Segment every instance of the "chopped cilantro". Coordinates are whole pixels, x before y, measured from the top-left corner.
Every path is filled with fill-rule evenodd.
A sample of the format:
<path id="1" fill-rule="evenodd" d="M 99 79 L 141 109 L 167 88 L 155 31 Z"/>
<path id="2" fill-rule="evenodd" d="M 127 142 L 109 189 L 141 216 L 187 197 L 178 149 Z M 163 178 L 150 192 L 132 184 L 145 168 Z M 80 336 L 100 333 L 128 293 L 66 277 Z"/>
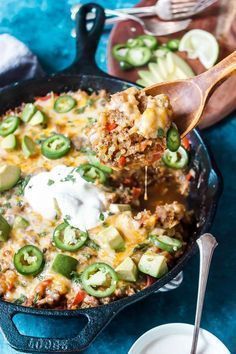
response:
<path id="1" fill-rule="evenodd" d="M 76 182 L 76 178 L 72 175 L 74 174 L 68 174 L 65 178 L 60 181 L 63 182 L 69 182 L 70 181 L 74 183 Z"/>
<path id="2" fill-rule="evenodd" d="M 55 181 L 51 179 L 49 179 L 47 183 L 47 185 L 51 186 L 51 185 L 55 183 Z"/>
<path id="3" fill-rule="evenodd" d="M 158 128 L 157 135 L 157 137 L 161 138 L 164 137 L 164 130 L 162 128 Z"/>
<path id="4" fill-rule="evenodd" d="M 72 271 L 70 275 L 71 275 L 71 279 L 74 283 L 79 284 L 81 283 L 81 274 L 78 273 L 74 271 Z"/>
<path id="5" fill-rule="evenodd" d="M 104 221 L 105 217 L 103 213 L 100 213 L 99 217 L 100 221 Z"/>
<path id="6" fill-rule="evenodd" d="M 100 246 L 98 245 L 92 240 L 88 238 L 86 242 L 86 246 L 87 246 L 97 251 L 98 250 L 100 249 Z"/>
<path id="7" fill-rule="evenodd" d="M 95 102 L 96 100 L 91 98 L 87 100 L 87 106 L 91 107 Z"/>
<path id="8" fill-rule="evenodd" d="M 69 215 L 65 215 L 64 221 L 67 223 L 68 223 L 68 220 L 71 220 L 71 216 Z"/>
<path id="9" fill-rule="evenodd" d="M 39 294 L 37 292 L 34 297 L 33 304 L 34 306 L 36 304 L 39 298 Z"/>
<path id="10" fill-rule="evenodd" d="M 89 117 L 87 118 L 90 124 L 93 124 L 97 122 L 97 119 L 93 117 Z"/>
<path id="11" fill-rule="evenodd" d="M 17 184 L 16 187 L 17 188 L 16 193 L 19 196 L 24 194 L 24 192 L 25 188 L 28 183 L 30 179 L 30 176 L 26 176 L 25 178 L 21 178 Z"/>
<path id="12" fill-rule="evenodd" d="M 37 234 L 39 235 L 37 236 L 41 237 L 45 237 L 47 234 L 48 233 L 44 231 Z"/>
<path id="13" fill-rule="evenodd" d="M 91 107 L 94 103 L 96 100 L 91 98 L 87 100 L 86 105 L 83 106 L 74 110 L 75 113 L 78 114 L 84 113 L 86 108 L 89 107 Z"/>
<path id="14" fill-rule="evenodd" d="M 85 110 L 87 106 L 85 106 L 87 105 L 83 106 L 74 110 L 75 113 L 78 114 L 84 113 Z"/>
<path id="15" fill-rule="evenodd" d="M 89 148 L 85 147 L 81 147 L 80 150 L 80 152 L 90 155 L 95 155 L 95 152 Z"/>
<path id="16" fill-rule="evenodd" d="M 24 303 L 27 299 L 27 297 L 23 294 L 21 294 L 19 298 L 14 301 L 14 302 L 16 305 L 20 305 Z"/>
<path id="17" fill-rule="evenodd" d="M 4 203 L 3 206 L 4 208 L 8 209 L 12 207 L 12 205 L 8 202 L 6 203 Z"/>

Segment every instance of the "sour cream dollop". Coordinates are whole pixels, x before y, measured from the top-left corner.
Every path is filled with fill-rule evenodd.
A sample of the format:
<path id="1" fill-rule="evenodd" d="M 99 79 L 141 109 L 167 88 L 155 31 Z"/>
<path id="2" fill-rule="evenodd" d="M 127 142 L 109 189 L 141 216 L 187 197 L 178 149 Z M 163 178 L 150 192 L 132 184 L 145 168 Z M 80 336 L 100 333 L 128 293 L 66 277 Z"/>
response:
<path id="1" fill-rule="evenodd" d="M 96 226 L 100 223 L 99 218 L 100 214 L 106 210 L 106 197 L 104 192 L 95 185 L 84 180 L 76 170 L 75 168 L 62 165 L 58 165 L 49 172 L 41 172 L 31 178 L 26 187 L 24 193 L 24 197 L 35 213 L 36 212 L 40 214 L 45 218 L 52 220 L 56 218 L 57 214 L 61 213 L 62 217 L 67 220 L 70 225 L 84 231 L 92 228 Z"/>

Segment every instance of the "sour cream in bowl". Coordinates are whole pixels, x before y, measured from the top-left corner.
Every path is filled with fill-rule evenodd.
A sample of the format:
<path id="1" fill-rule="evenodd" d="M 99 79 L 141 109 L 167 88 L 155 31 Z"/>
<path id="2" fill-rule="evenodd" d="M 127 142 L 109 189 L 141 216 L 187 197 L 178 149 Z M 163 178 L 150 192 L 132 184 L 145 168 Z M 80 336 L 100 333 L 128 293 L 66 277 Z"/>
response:
<path id="1" fill-rule="evenodd" d="M 192 338 L 193 330 L 193 325 L 181 323 L 173 323 L 156 327 L 143 334 L 133 345 L 127 354 L 189 354 L 191 349 Z M 199 335 L 197 350 L 197 354 L 230 354 L 229 350 L 225 346 L 219 339 L 209 332 L 201 328 Z"/>

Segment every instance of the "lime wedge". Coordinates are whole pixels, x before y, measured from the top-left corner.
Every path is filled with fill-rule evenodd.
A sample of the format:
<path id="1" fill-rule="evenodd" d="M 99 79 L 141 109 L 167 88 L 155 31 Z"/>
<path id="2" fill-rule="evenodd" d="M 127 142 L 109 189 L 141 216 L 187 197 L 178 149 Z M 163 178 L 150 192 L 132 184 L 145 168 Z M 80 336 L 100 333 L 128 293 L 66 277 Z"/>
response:
<path id="1" fill-rule="evenodd" d="M 193 29 L 188 32 L 184 35 L 180 41 L 179 47 L 179 51 L 186 51 L 189 58 L 194 59 L 198 58 L 205 68 L 208 69 L 212 67 L 218 59 L 219 51 L 219 46 L 217 41 L 215 37 L 210 33 L 204 30 L 197 29 Z"/>

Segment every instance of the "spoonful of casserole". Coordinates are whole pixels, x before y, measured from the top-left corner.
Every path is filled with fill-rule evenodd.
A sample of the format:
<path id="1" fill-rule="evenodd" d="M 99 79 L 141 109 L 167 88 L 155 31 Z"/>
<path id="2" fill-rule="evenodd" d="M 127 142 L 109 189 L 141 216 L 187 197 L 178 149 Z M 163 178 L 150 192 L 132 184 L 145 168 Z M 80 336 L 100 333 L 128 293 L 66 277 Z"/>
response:
<path id="1" fill-rule="evenodd" d="M 145 165 L 149 165 L 162 157 L 163 153 L 167 146 L 172 151 L 176 151 L 180 145 L 180 137 L 176 126 L 172 125 L 172 110 L 169 99 L 165 94 L 161 94 L 154 96 L 146 95 L 144 91 L 132 87 L 124 91 L 112 95 L 109 103 L 99 117 L 97 122 L 89 132 L 89 136 L 92 147 L 96 154 L 103 163 L 109 165 L 114 168 L 121 169 L 127 167 L 132 167 Z"/>
<path id="2" fill-rule="evenodd" d="M 236 72 L 236 51 L 230 55 L 209 70 L 195 77 L 185 80 L 180 80 L 153 85 L 142 90 L 132 87 L 111 96 L 110 101 L 103 111 L 94 125 L 89 132 L 89 139 L 93 149 L 101 162 L 115 169 L 132 168 L 150 165 L 161 159 L 165 151 L 176 152 L 175 158 L 178 158 L 177 154 L 181 143 L 181 137 L 183 137 L 195 127 L 199 122 L 208 99 L 218 85 L 231 75 Z"/>

